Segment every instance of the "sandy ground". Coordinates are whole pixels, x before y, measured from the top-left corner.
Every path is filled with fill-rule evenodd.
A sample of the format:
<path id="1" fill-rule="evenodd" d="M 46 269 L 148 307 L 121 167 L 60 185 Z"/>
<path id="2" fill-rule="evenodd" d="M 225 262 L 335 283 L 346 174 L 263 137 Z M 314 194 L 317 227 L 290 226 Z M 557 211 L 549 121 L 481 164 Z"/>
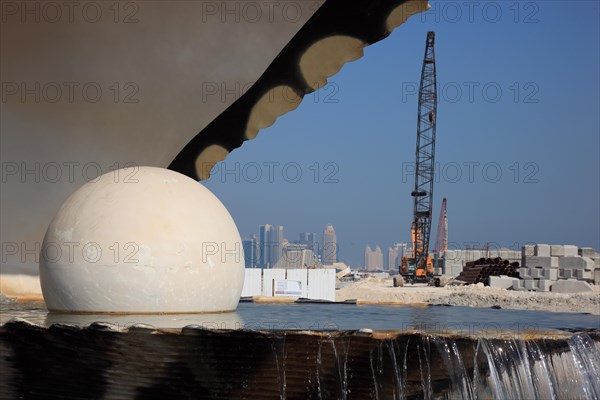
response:
<path id="1" fill-rule="evenodd" d="M 593 286 L 594 292 L 571 294 L 563 294 L 548 292 L 542 293 L 538 292 L 518 291 L 491 288 L 482 285 L 456 286 L 450 286 L 439 288 L 418 284 L 401 287 L 393 287 L 393 279 L 367 278 L 336 290 L 336 301 L 342 301 L 350 299 L 356 299 L 363 303 L 409 304 L 414 303 L 441 304 L 456 306 L 485 307 L 499 306 L 508 309 L 533 310 L 559 312 L 575 312 L 596 314 L 600 315 L 600 286 Z"/>
<path id="2" fill-rule="evenodd" d="M 504 309 L 532 310 L 558 312 L 576 312 L 600 315 L 600 286 L 593 286 L 594 292 L 570 294 L 548 293 L 496 289 L 480 285 L 458 286 L 448 286 L 441 288 L 432 287 L 424 284 L 407 285 L 403 287 L 393 287 L 392 279 L 369 278 L 350 283 L 336 291 L 336 301 L 355 300 L 363 304 L 389 304 L 393 305 L 414 304 L 439 304 L 456 306 L 485 307 L 499 306 Z M 292 302 L 296 300 L 291 298 L 274 298 L 256 298 L 254 302 Z M 42 301 L 40 296 L 18 297 L 18 301 Z M 0 304 L 15 301 L 11 296 L 6 297 L 0 293 Z"/>

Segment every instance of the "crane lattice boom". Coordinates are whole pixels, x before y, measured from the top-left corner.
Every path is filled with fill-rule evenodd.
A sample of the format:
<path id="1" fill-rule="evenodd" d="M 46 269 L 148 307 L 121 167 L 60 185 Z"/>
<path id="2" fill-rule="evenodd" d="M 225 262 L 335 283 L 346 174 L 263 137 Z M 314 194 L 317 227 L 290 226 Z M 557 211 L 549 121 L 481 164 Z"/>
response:
<path id="1" fill-rule="evenodd" d="M 417 132 L 415 184 L 412 194 L 414 201 L 412 230 L 413 234 L 413 254 L 417 268 L 426 268 L 429 251 L 433 195 L 435 151 L 436 123 L 437 110 L 436 69 L 434 47 L 435 36 L 434 32 L 428 32 L 422 69 L 419 93 L 419 102 Z"/>
<path id="2" fill-rule="evenodd" d="M 436 257 L 440 257 L 440 254 L 446 252 L 448 244 L 448 230 L 447 207 L 447 202 L 446 198 L 443 198 L 440 214 L 438 222 L 437 238 L 435 246 L 435 250 Z"/>

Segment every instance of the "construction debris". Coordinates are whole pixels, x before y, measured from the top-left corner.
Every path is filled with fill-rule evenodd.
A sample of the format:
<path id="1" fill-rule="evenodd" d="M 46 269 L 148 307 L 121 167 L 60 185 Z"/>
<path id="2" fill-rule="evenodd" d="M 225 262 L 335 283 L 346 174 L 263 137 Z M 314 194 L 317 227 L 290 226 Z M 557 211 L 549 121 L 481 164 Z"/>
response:
<path id="1" fill-rule="evenodd" d="M 405 282 L 404 281 L 403 277 L 401 275 L 397 275 L 393 277 L 393 286 L 396 287 L 403 287 Z"/>
<path id="2" fill-rule="evenodd" d="M 455 277 L 453 276 L 447 275 L 443 275 L 439 277 L 439 287 L 444 287 L 449 284 L 455 280 Z"/>

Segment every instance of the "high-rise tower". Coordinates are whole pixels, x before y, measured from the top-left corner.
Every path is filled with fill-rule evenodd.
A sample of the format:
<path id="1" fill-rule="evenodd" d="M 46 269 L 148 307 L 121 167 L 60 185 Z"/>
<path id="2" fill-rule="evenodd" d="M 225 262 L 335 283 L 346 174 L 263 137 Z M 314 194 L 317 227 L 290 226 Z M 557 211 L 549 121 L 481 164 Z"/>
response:
<path id="1" fill-rule="evenodd" d="M 370 246 L 367 245 L 365 249 L 364 255 L 365 263 L 365 267 L 367 271 L 379 271 L 383 270 L 383 253 L 380 246 L 376 246 L 375 250 L 371 250 Z"/>
<path id="2" fill-rule="evenodd" d="M 272 265 L 271 260 L 271 250 L 272 234 L 273 226 L 268 224 L 259 226 L 259 261 L 258 266 L 262 268 L 268 268 Z"/>
<path id="3" fill-rule="evenodd" d="M 270 267 L 272 268 L 275 266 L 282 256 L 284 243 L 283 230 L 283 226 L 280 225 L 272 227 L 271 243 L 270 252 L 271 250 L 270 261 Z"/>
<path id="4" fill-rule="evenodd" d="M 323 232 L 322 251 L 321 253 L 322 257 L 322 263 L 325 265 L 333 265 L 333 263 L 337 262 L 337 249 L 338 249 L 335 231 L 333 227 L 329 222 L 325 228 Z"/>
<path id="5" fill-rule="evenodd" d="M 394 246 L 388 249 L 388 253 L 387 270 L 392 271 L 395 273 L 400 265 L 401 261 L 401 254 L 400 245 L 398 244 L 394 244 Z"/>
<path id="6" fill-rule="evenodd" d="M 303 232 L 299 234 L 299 239 L 298 243 L 301 244 L 306 245 L 307 250 L 312 250 L 315 255 L 318 255 L 318 250 L 317 235 L 314 233 Z"/>
<path id="7" fill-rule="evenodd" d="M 259 255 L 259 242 L 256 235 L 252 235 L 252 236 L 243 240 L 243 244 L 245 263 L 245 268 L 256 268 L 258 265 L 260 260 Z"/>

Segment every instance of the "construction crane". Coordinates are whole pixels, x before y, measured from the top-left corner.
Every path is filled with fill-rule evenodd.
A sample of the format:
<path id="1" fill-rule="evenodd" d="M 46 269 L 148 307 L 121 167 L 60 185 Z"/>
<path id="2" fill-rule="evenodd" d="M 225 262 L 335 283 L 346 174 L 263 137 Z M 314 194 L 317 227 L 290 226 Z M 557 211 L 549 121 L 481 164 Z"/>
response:
<path id="1" fill-rule="evenodd" d="M 438 223 L 437 235 L 434 253 L 439 258 L 441 254 L 446 252 L 448 245 L 448 229 L 447 206 L 447 201 L 444 197 L 442 203 Z"/>
<path id="2" fill-rule="evenodd" d="M 414 205 L 413 210 L 413 221 L 411 225 L 412 247 L 411 257 L 402 257 L 402 262 L 399 273 L 410 283 L 419 282 L 431 282 L 433 278 L 433 265 L 429 252 L 429 243 L 430 235 L 433 197 L 435 140 L 436 134 L 437 100 L 436 70 L 434 46 L 435 38 L 435 32 L 428 32 L 420 80 L 417 130 L 415 184 L 412 193 Z"/>

